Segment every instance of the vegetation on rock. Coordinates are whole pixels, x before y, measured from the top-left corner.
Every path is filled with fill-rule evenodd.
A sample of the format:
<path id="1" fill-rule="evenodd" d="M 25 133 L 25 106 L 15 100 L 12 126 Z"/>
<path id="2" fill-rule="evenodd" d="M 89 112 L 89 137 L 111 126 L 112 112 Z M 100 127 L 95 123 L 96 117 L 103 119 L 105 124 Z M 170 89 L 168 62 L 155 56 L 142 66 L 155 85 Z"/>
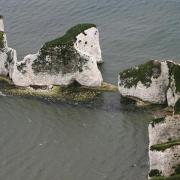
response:
<path id="1" fill-rule="evenodd" d="M 179 92 L 180 94 L 180 65 L 175 65 L 175 66 L 173 70 L 174 77 L 176 88 L 176 92 Z"/>
<path id="2" fill-rule="evenodd" d="M 102 88 L 98 87 L 99 88 L 90 88 L 81 86 L 78 84 L 73 84 L 67 87 L 55 86 L 51 88 L 45 86 L 41 87 L 18 87 L 14 85 L 12 81 L 8 78 L 6 77 L 0 76 L 0 91 L 5 94 L 10 95 L 20 96 L 27 97 L 34 97 L 48 99 L 55 101 L 63 101 L 67 100 L 81 102 L 85 101 L 89 101 L 93 99 L 103 92 L 105 91 L 110 92 L 114 92 L 116 86 L 115 86 L 111 84 L 104 83 L 104 85 L 102 85 Z M 106 86 L 106 91 L 105 89 Z"/>
<path id="3" fill-rule="evenodd" d="M 152 151 L 156 150 L 154 151 L 165 151 L 165 150 L 177 145 L 180 145 L 180 139 L 176 140 L 175 140 L 164 143 L 153 145 L 150 147 L 150 150 Z"/>
<path id="4" fill-rule="evenodd" d="M 155 127 L 155 125 L 161 123 L 165 121 L 165 118 L 163 116 L 162 118 L 158 118 L 154 119 L 151 123 L 152 127 Z"/>
<path id="5" fill-rule="evenodd" d="M 176 103 L 174 109 L 175 113 L 178 113 L 176 114 L 180 113 L 180 98 Z"/>
<path id="6" fill-rule="evenodd" d="M 150 171 L 149 176 L 151 179 L 152 180 L 179 180 L 180 178 L 180 166 L 179 164 L 176 168 L 175 166 L 175 173 L 168 177 L 161 176 L 162 172 L 158 171 L 160 170 L 155 169 Z"/>
<path id="7" fill-rule="evenodd" d="M 84 31 L 90 28 L 95 27 L 97 26 L 94 24 L 78 24 L 67 31 L 64 36 L 61 37 L 51 41 L 47 42 L 46 42 L 44 46 L 49 47 L 54 47 L 62 45 L 72 44 L 72 41 L 73 43 L 76 39 L 76 36 L 80 34 L 80 33 L 84 33 Z"/>
<path id="8" fill-rule="evenodd" d="M 161 176 L 162 172 L 157 169 L 152 169 L 149 173 L 149 177 L 160 176 Z"/>
<path id="9" fill-rule="evenodd" d="M 0 48 L 4 48 L 4 32 L 1 32 L 0 30 Z"/>
<path id="10" fill-rule="evenodd" d="M 171 175 L 178 175 L 179 174 L 180 176 L 180 164 L 179 164 L 175 167 L 173 167 L 175 170 L 174 174 Z"/>
<path id="11" fill-rule="evenodd" d="M 56 48 L 44 46 L 40 51 L 40 54 L 37 59 L 33 62 L 32 67 L 34 71 L 36 74 L 42 72 L 47 72 L 50 74 L 57 74 L 61 72 L 64 74 L 68 73 L 72 73 L 77 72 L 77 71 L 82 72 L 82 67 L 87 61 L 87 60 L 81 57 L 74 48 L 74 47 L 68 45 L 64 45 Z"/>
<path id="12" fill-rule="evenodd" d="M 62 74 L 77 72 L 77 71 L 82 72 L 82 67 L 87 61 L 86 59 L 81 57 L 74 48 L 73 43 L 75 42 L 77 34 L 84 33 L 85 35 L 84 31 L 92 27 L 96 27 L 96 25 L 92 24 L 80 24 L 73 27 L 69 30 L 68 30 L 64 36 L 51 41 L 44 44 L 44 46 L 40 49 L 39 54 L 37 59 L 33 62 L 32 67 L 35 73 L 46 72 L 50 73 L 51 74 L 56 74 L 60 72 L 64 73 Z"/>
<path id="13" fill-rule="evenodd" d="M 170 61 L 167 61 L 167 64 L 169 69 L 170 83 L 174 78 L 176 90 L 176 93 L 179 92 L 180 92 L 180 65 Z"/>
<path id="14" fill-rule="evenodd" d="M 180 180 L 180 175 L 174 175 L 176 176 L 165 177 L 159 176 L 161 177 L 154 177 L 150 179 L 152 180 Z"/>
<path id="15" fill-rule="evenodd" d="M 158 78 L 160 76 L 161 72 L 161 63 L 157 61 L 152 60 L 144 64 L 137 66 L 133 68 L 128 69 L 124 71 L 119 74 L 120 76 L 121 82 L 120 86 L 122 85 L 127 88 L 130 88 L 134 86 L 136 87 L 138 83 L 139 82 L 140 82 L 147 87 L 150 87 L 151 82 L 152 82 L 151 78 Z"/>

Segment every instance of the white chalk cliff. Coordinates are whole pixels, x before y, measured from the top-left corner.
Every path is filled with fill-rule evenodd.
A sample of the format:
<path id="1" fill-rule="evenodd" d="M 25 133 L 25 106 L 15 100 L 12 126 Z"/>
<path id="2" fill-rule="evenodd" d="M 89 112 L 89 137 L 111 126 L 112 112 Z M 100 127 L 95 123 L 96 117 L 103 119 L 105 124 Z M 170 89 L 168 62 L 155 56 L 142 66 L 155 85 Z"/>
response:
<path id="1" fill-rule="evenodd" d="M 150 168 L 150 172 L 149 174 L 150 178 L 160 176 L 166 177 L 179 175 L 180 160 L 180 130 L 179 132 L 180 126 L 180 116 L 176 115 L 177 116 L 167 116 L 166 118 L 162 118 L 156 119 L 149 125 L 149 152 Z"/>
<path id="2" fill-rule="evenodd" d="M 6 35 L 4 31 L 4 27 L 3 18 L 4 17 L 0 16 L 0 75 L 6 76 L 10 74 L 11 74 L 13 66 L 12 62 L 16 61 L 16 51 L 13 49 L 8 47 Z"/>
<path id="3" fill-rule="evenodd" d="M 179 105 L 180 93 L 179 85 L 180 81 L 180 64 L 170 61 L 163 61 L 153 60 L 146 63 L 124 71 L 119 74 L 118 84 L 119 90 L 122 96 L 135 98 L 143 101 L 148 102 L 155 104 L 166 104 L 166 103 L 170 106 L 176 106 L 177 102 Z"/>
<path id="4" fill-rule="evenodd" d="M 18 62 L 14 62 L 14 66 L 12 75 L 12 79 L 15 85 L 20 86 L 25 86 L 36 85 L 40 86 L 49 85 L 69 85 L 75 81 L 82 85 L 87 86 L 101 86 L 103 81 L 101 73 L 98 68 L 97 63 L 103 62 L 102 61 L 101 51 L 99 41 L 99 34 L 98 30 L 95 25 L 89 24 L 82 24 L 76 26 L 72 28 L 62 37 L 46 43 L 39 51 L 37 54 L 27 55 L 22 61 Z"/>

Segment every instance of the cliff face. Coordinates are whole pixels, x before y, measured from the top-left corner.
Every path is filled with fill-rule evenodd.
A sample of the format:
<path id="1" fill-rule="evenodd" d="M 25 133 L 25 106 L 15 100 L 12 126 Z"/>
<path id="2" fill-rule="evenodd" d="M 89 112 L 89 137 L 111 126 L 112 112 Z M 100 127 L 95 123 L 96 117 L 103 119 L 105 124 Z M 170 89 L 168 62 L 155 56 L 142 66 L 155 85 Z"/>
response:
<path id="1" fill-rule="evenodd" d="M 172 106 L 175 107 L 175 112 L 179 113 L 180 111 L 180 64 L 175 63 L 171 61 L 168 62 L 169 72 L 169 80 L 170 82 L 169 87 L 167 93 L 167 100 L 168 106 Z"/>
<path id="2" fill-rule="evenodd" d="M 16 61 L 14 66 L 14 70 L 12 74 L 12 79 L 15 85 L 22 86 L 39 85 L 37 86 L 50 85 L 69 85 L 76 81 L 80 84 L 86 86 L 91 86 L 95 87 L 97 86 L 101 86 L 103 80 L 101 73 L 98 68 L 97 63 L 102 62 L 101 51 L 99 43 L 99 34 L 98 30 L 95 25 L 91 24 L 81 24 L 72 28 L 62 37 L 46 43 L 42 47 L 37 54 L 29 55 L 25 57 L 22 61 L 18 62 Z"/>
<path id="3" fill-rule="evenodd" d="M 124 71 L 119 74 L 119 83 L 118 81 L 119 89 L 120 93 L 124 96 L 130 97 L 134 97 L 143 101 L 145 101 L 157 104 L 164 104 L 166 101 L 166 93 L 165 91 L 169 83 L 168 68 L 166 62 L 153 61 L 149 61 L 149 62 Z"/>
<path id="4" fill-rule="evenodd" d="M 180 84 L 179 86 L 180 78 L 180 64 L 170 61 L 163 61 L 153 60 L 143 64 L 135 67 L 124 71 L 119 74 L 119 78 L 118 83 L 119 90 L 122 96 L 135 98 L 143 101 L 148 102 L 155 104 L 166 104 L 169 106 L 175 107 L 175 108 L 177 112 L 179 108 L 180 90 Z"/>
<path id="5" fill-rule="evenodd" d="M 21 61 L 17 61 L 16 51 L 8 47 L 6 37 L 4 30 L 3 17 L 0 15 L 0 85 L 0 91 L 6 94 L 22 96 L 34 96 L 52 99 L 53 100 L 64 100 L 81 101 L 92 100 L 102 92 L 107 91 L 112 92 L 117 91 L 117 87 L 111 84 L 103 83 L 103 79 L 101 73 L 98 68 L 97 64 L 103 62 L 102 59 L 101 50 L 99 40 L 99 32 L 95 24 L 80 24 L 75 26 L 68 30 L 64 36 L 44 44 L 36 54 L 29 54 Z"/>
<path id="6" fill-rule="evenodd" d="M 149 179 L 157 180 L 180 179 L 180 116 L 178 115 L 180 111 L 180 64 L 170 61 L 163 61 L 153 60 L 146 63 L 124 71 L 119 74 L 119 78 L 118 85 L 121 95 L 130 98 L 134 99 L 138 101 L 149 102 L 153 104 L 162 104 L 173 107 L 174 111 L 173 115 L 162 118 L 155 119 L 149 126 L 149 154 L 150 166 Z"/>
<path id="7" fill-rule="evenodd" d="M 0 16 L 0 75 L 6 76 L 10 74 L 11 74 L 12 70 L 13 63 L 16 59 L 16 51 L 13 49 L 8 47 L 7 42 L 6 35 L 4 31 L 4 27 L 3 18 L 4 17 Z"/>
<path id="8" fill-rule="evenodd" d="M 180 126 L 180 116 L 176 115 L 177 116 L 168 116 L 164 118 L 155 119 L 149 126 L 149 152 L 150 166 L 150 170 L 149 177 L 153 179 L 154 179 L 160 176 L 161 177 L 170 177 L 172 178 L 178 176 L 180 179 L 180 130 L 179 132 Z"/>

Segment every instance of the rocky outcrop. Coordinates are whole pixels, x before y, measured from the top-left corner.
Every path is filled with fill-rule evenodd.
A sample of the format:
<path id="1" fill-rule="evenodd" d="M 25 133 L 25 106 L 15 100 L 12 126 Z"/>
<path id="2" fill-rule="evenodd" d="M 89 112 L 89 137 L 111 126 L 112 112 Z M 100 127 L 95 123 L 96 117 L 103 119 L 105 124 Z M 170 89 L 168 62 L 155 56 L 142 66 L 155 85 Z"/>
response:
<path id="1" fill-rule="evenodd" d="M 70 29 L 64 36 L 44 44 L 38 52 L 39 53 L 27 55 L 22 61 L 17 61 L 16 51 L 8 47 L 6 37 L 4 30 L 3 17 L 0 15 L 0 92 L 6 95 L 31 96 L 42 97 L 47 99 L 58 100 L 86 101 L 91 100 L 104 91 L 109 92 L 117 91 L 117 87 L 111 84 L 105 83 L 103 81 L 101 73 L 98 68 L 97 64 L 103 62 L 102 59 L 101 50 L 99 42 L 99 34 L 98 30 L 94 24 L 80 24 Z"/>
<path id="2" fill-rule="evenodd" d="M 153 121 L 149 126 L 149 152 L 150 166 L 149 179 L 154 179 L 162 177 L 161 179 L 165 179 L 168 177 L 171 179 L 176 179 L 180 178 L 180 116 L 176 115 L 177 116 L 168 116 L 164 118 L 160 118 L 153 120 Z"/>
<path id="3" fill-rule="evenodd" d="M 138 102 L 145 102 L 145 104 L 164 104 L 170 107 L 174 107 L 172 111 L 170 111 L 170 108 L 166 108 L 165 112 L 161 114 L 171 113 L 173 116 L 168 116 L 164 118 L 159 118 L 154 120 L 149 126 L 149 154 L 150 166 L 149 179 L 157 180 L 180 179 L 180 116 L 178 115 L 180 107 L 180 64 L 176 63 L 172 61 L 164 61 L 152 60 L 144 64 L 128 69 L 124 71 L 119 74 L 118 87 L 120 92 L 122 96 L 135 100 Z"/>
<path id="4" fill-rule="evenodd" d="M 167 92 L 167 100 L 168 106 L 172 106 L 175 107 L 175 112 L 180 112 L 180 64 L 175 63 L 171 61 L 169 61 L 167 62 L 169 69 L 169 86 Z"/>
<path id="5" fill-rule="evenodd" d="M 53 85 L 55 86 L 33 86 L 25 87 L 15 86 L 11 80 L 8 77 L 0 76 L 0 91 L 1 95 L 5 95 L 3 96 L 10 95 L 24 97 L 34 97 L 42 99 L 46 99 L 52 101 L 56 101 L 81 102 L 85 102 L 93 100 L 97 97 L 104 92 L 117 92 L 117 86 L 111 84 L 105 83 L 101 83 L 103 84 L 99 87 L 92 87 L 82 86 L 76 83 L 66 87 Z"/>
<path id="6" fill-rule="evenodd" d="M 119 90 L 122 96 L 128 97 L 146 102 L 149 102 L 155 104 L 166 104 L 173 107 L 178 110 L 179 105 L 180 93 L 180 64 L 170 61 L 164 61 L 152 60 L 144 64 L 126 70 L 120 73 L 119 76 L 118 84 Z"/>
<path id="7" fill-rule="evenodd" d="M 98 30 L 95 25 L 91 24 L 80 24 L 67 31 L 66 34 L 62 37 L 46 43 L 42 47 L 37 54 L 27 55 L 23 60 L 19 62 L 15 61 L 12 75 L 12 79 L 15 85 L 20 86 L 42 86 L 57 85 L 66 86 L 72 84 L 73 82 L 77 82 L 81 85 L 92 87 L 102 86 L 101 85 L 103 81 L 101 73 L 98 68 L 97 63 L 102 62 L 101 51 L 99 43 L 99 34 Z"/>
<path id="8" fill-rule="evenodd" d="M 4 31 L 4 27 L 3 18 L 4 17 L 0 16 L 0 75 L 7 76 L 12 73 L 13 67 L 13 63 L 11 63 L 17 60 L 16 55 L 16 51 L 13 49 L 8 47 L 6 35 Z"/>

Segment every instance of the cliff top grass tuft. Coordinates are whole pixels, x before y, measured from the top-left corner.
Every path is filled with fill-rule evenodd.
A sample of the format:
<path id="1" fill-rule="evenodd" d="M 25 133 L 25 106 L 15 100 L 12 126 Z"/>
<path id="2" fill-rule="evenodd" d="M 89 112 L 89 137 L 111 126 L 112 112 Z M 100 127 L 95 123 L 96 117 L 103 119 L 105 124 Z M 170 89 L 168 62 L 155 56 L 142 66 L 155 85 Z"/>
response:
<path id="1" fill-rule="evenodd" d="M 176 140 L 175 140 L 160 144 L 157 144 L 150 147 L 150 150 L 153 151 L 165 151 L 165 150 L 170 148 L 174 146 L 180 145 L 180 139 Z"/>
<path id="2" fill-rule="evenodd" d="M 73 42 L 74 41 L 75 41 L 77 35 L 81 33 L 84 33 L 84 31 L 90 28 L 95 27 L 97 26 L 94 24 L 79 24 L 75 26 L 68 30 L 65 35 L 61 37 L 51 41 L 47 42 L 46 42 L 44 46 L 49 47 L 53 47 L 61 45 L 65 45 Z"/>
<path id="3" fill-rule="evenodd" d="M 157 169 L 152 169 L 149 173 L 149 177 L 154 177 L 161 176 L 162 172 Z"/>
<path id="4" fill-rule="evenodd" d="M 155 127 L 155 125 L 161 123 L 165 121 L 165 118 L 163 116 L 162 118 L 158 118 L 154 119 L 151 123 L 152 127 Z"/>
<path id="5" fill-rule="evenodd" d="M 0 31 L 0 48 L 4 48 L 4 33 Z"/>
<path id="6" fill-rule="evenodd" d="M 150 179 L 153 180 L 180 180 L 180 174 L 178 175 L 167 177 L 160 177 L 162 176 L 158 177 L 154 177 Z"/>
<path id="7" fill-rule="evenodd" d="M 119 74 L 120 75 L 121 83 L 120 85 L 124 85 L 126 88 L 130 88 L 134 86 L 136 87 L 139 81 L 147 87 L 150 87 L 151 82 L 152 82 L 151 78 L 158 78 L 160 76 L 161 72 L 161 63 L 157 61 L 151 60 L 144 64 L 137 66 L 133 68 L 128 69 L 124 71 Z"/>

